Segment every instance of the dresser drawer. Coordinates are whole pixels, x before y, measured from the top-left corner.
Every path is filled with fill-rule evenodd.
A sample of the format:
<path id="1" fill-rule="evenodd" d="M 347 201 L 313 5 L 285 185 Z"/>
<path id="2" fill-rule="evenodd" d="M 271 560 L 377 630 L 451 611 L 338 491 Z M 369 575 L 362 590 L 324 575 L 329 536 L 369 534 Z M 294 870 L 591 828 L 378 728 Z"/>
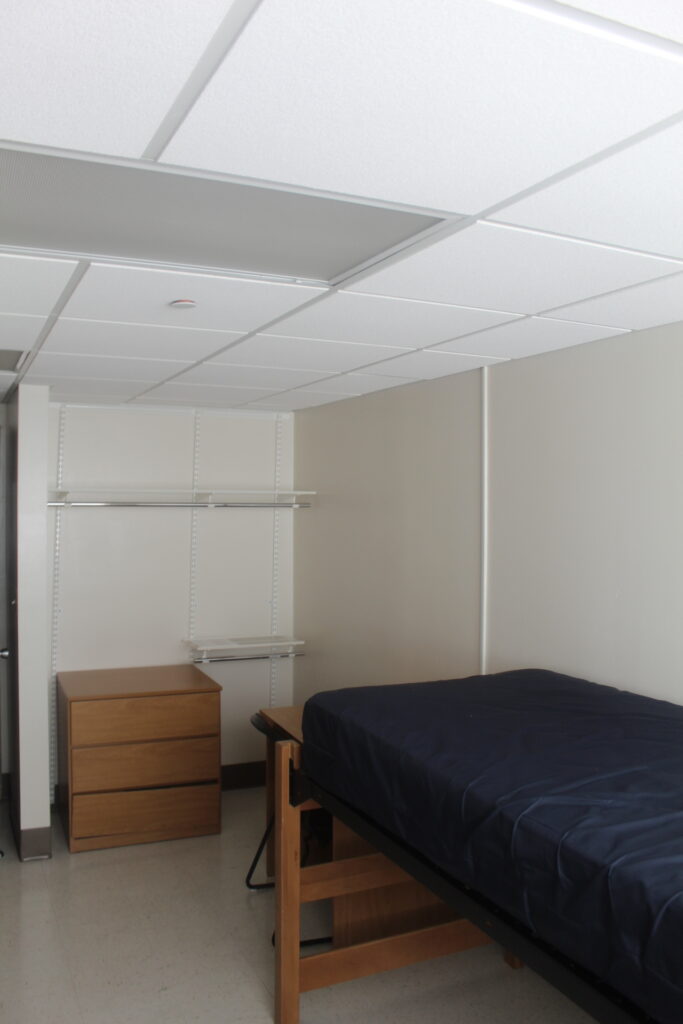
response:
<path id="1" fill-rule="evenodd" d="M 154 834 L 164 838 L 195 835 L 220 831 L 220 788 L 217 784 L 175 787 L 160 789 L 75 795 L 72 799 L 72 834 L 74 839 L 103 836 Z"/>
<path id="2" fill-rule="evenodd" d="M 212 781 L 219 779 L 219 745 L 217 737 L 200 738 L 76 748 L 72 752 L 71 778 L 72 792 L 79 793 Z"/>
<path id="3" fill-rule="evenodd" d="M 81 746 L 216 734 L 220 720 L 219 693 L 183 693 L 185 694 L 75 701 L 71 702 L 71 746 Z"/>

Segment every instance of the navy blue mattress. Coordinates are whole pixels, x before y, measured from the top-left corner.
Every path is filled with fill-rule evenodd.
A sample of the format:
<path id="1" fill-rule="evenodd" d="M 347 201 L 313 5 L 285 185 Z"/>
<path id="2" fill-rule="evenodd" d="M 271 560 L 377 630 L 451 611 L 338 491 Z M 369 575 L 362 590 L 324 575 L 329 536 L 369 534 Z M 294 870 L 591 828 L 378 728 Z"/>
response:
<path id="1" fill-rule="evenodd" d="M 620 991 L 662 1024 L 683 1024 L 683 707 L 547 671 L 533 669 L 436 682 L 352 688 L 320 693 L 305 704 L 303 766 L 314 781 L 362 812 L 452 876 L 491 899 L 545 941 Z"/>

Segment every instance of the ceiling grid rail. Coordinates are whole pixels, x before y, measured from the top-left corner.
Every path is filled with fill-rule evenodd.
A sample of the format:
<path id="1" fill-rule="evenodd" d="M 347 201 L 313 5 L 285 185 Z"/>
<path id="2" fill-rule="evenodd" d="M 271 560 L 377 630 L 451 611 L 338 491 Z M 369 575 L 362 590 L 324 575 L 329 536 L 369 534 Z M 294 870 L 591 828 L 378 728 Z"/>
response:
<path id="1" fill-rule="evenodd" d="M 234 0 L 199 61 L 186 81 L 142 155 L 145 160 L 158 161 L 166 148 L 207 86 L 230 52 L 263 0 Z"/>
<path id="2" fill-rule="evenodd" d="M 0 391 L 9 395 L 20 380 L 52 386 L 54 400 L 283 411 L 305 408 L 680 321 L 683 311 L 674 273 L 683 271 L 683 248 L 668 209 L 677 209 L 677 155 L 683 136 L 683 34 L 676 12 L 660 5 L 624 10 L 617 0 L 499 0 L 429 5 L 417 20 L 406 5 L 351 3 L 343 8 L 293 0 L 210 0 L 187 19 L 188 0 L 177 0 L 158 25 L 144 6 L 123 26 L 111 11 L 86 11 L 66 82 L 67 98 L 51 86 L 65 57 L 69 28 L 62 18 L 34 20 L 23 5 L 9 14 L 8 39 L 49 41 L 57 62 L 39 74 L 39 46 L 7 52 L 9 95 L 0 159 L 12 216 L 2 230 L 0 257 L 8 282 L 0 315 L 11 339 Z M 180 296 L 196 299 L 195 319 L 171 320 L 167 307 Z M 447 40 L 457 36 L 462 44 L 455 62 Z M 441 281 L 430 269 L 430 261 L 448 272 Z M 154 31 L 158 44 L 152 56 L 145 44 Z M 404 75 L 407 60 L 417 73 L 409 83 Z M 93 73 L 101 77 L 102 91 L 91 90 Z"/>

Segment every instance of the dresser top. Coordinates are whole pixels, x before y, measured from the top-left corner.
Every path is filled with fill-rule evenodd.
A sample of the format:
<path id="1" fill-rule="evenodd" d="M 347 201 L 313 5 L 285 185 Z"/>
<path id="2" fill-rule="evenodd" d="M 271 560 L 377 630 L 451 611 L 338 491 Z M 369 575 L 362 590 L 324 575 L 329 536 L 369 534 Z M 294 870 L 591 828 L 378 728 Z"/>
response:
<path id="1" fill-rule="evenodd" d="M 59 687 L 67 698 L 73 700 L 82 700 L 167 695 L 172 695 L 181 692 L 220 692 L 222 688 L 194 665 L 190 664 L 59 672 L 57 678 Z"/>

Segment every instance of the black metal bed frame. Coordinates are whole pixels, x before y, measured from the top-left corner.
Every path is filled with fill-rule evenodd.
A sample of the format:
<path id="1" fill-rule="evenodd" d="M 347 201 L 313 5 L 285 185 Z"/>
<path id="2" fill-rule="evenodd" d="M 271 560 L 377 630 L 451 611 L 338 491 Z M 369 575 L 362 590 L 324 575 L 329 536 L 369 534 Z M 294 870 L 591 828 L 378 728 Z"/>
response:
<path id="1" fill-rule="evenodd" d="M 432 864 L 421 854 L 379 826 L 364 814 L 330 792 L 319 786 L 302 771 L 290 768 L 290 801 L 294 807 L 311 798 L 421 883 L 462 916 L 466 918 L 537 973 L 602 1024 L 657 1024 L 657 1021 L 609 986 L 542 940 L 480 894 L 454 879 Z"/>

